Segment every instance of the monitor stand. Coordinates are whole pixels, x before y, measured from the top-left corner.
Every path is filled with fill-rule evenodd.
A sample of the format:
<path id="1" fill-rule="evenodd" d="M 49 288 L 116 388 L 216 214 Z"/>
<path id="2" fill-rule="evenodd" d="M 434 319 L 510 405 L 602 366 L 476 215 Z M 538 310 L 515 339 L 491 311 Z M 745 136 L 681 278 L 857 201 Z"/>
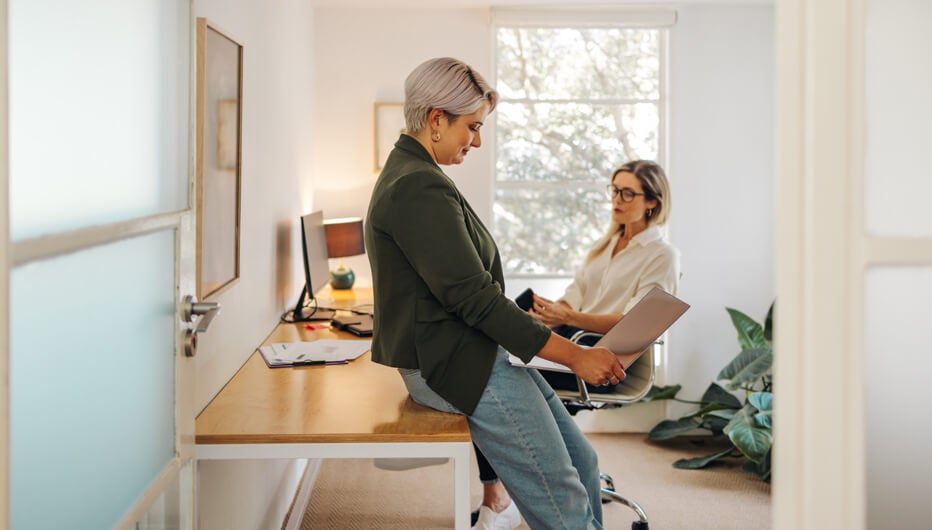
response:
<path id="1" fill-rule="evenodd" d="M 335 315 L 335 311 L 331 309 L 317 308 L 308 308 L 304 307 L 305 301 L 308 300 L 308 291 L 306 285 L 302 290 L 292 314 L 292 318 L 294 322 L 309 321 L 323 321 L 332 320 Z"/>
<path id="2" fill-rule="evenodd" d="M 332 320 L 336 314 L 335 310 L 318 308 L 315 312 L 313 308 L 303 308 L 300 314 L 301 318 L 297 318 L 299 315 L 295 315 L 295 321 L 327 321 Z"/>

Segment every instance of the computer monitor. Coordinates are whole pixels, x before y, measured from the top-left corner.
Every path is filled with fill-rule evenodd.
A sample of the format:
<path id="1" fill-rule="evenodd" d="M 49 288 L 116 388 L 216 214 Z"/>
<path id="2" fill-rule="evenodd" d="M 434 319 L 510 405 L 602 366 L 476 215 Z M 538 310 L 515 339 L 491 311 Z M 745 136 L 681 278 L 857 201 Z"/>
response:
<path id="1" fill-rule="evenodd" d="M 323 215 L 322 211 L 315 211 L 301 217 L 302 260 L 304 268 L 305 284 L 293 313 L 293 321 L 324 320 L 333 319 L 334 311 L 317 307 L 304 308 L 306 301 L 314 300 L 315 294 L 329 282 L 330 276 Z"/>

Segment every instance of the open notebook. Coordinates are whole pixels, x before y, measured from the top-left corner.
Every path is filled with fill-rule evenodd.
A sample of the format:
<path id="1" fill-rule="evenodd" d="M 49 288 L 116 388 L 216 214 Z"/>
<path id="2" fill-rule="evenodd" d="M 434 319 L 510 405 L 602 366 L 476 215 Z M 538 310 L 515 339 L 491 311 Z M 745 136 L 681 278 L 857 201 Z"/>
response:
<path id="1" fill-rule="evenodd" d="M 687 311 L 690 306 L 681 300 L 659 288 L 655 287 L 644 296 L 632 309 L 593 346 L 604 347 L 616 354 L 624 368 L 631 366 L 653 342 L 657 340 L 675 321 Z M 513 354 L 509 356 L 512 365 L 564 372 L 572 372 L 564 365 L 536 357 L 526 364 Z"/>

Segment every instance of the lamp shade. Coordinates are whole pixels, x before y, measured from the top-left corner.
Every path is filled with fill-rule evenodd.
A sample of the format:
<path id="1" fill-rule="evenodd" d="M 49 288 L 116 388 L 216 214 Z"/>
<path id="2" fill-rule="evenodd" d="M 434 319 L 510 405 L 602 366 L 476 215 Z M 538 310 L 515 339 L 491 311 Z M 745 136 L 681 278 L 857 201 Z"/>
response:
<path id="1" fill-rule="evenodd" d="M 324 221 L 326 243 L 329 258 L 339 258 L 357 255 L 365 253 L 363 222 L 360 217 L 331 219 Z"/>

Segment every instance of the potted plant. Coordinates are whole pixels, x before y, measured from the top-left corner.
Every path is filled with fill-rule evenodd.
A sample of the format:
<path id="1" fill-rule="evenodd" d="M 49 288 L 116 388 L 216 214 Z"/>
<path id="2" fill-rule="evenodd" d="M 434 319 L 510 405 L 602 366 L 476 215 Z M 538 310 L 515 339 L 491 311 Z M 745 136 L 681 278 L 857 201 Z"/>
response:
<path id="1" fill-rule="evenodd" d="M 701 457 L 677 460 L 673 466 L 682 469 L 701 469 L 718 460 L 728 458 L 742 458 L 746 460 L 743 466 L 745 470 L 756 474 L 765 480 L 769 480 L 771 469 L 771 457 L 773 441 L 772 426 L 772 388 L 773 380 L 771 370 L 773 360 L 772 339 L 772 325 L 773 303 L 762 325 L 738 310 L 726 308 L 736 330 L 741 351 L 717 376 L 717 381 L 725 381 L 724 387 L 716 382 L 711 383 L 699 402 L 677 399 L 681 385 L 654 387 L 645 400 L 660 400 L 667 399 L 699 405 L 699 410 L 675 420 L 665 420 L 656 425 L 648 434 L 650 440 L 665 440 L 692 433 L 697 429 L 710 431 L 713 440 L 729 439 L 729 448 Z M 743 401 L 737 396 L 732 391 L 743 391 Z"/>

